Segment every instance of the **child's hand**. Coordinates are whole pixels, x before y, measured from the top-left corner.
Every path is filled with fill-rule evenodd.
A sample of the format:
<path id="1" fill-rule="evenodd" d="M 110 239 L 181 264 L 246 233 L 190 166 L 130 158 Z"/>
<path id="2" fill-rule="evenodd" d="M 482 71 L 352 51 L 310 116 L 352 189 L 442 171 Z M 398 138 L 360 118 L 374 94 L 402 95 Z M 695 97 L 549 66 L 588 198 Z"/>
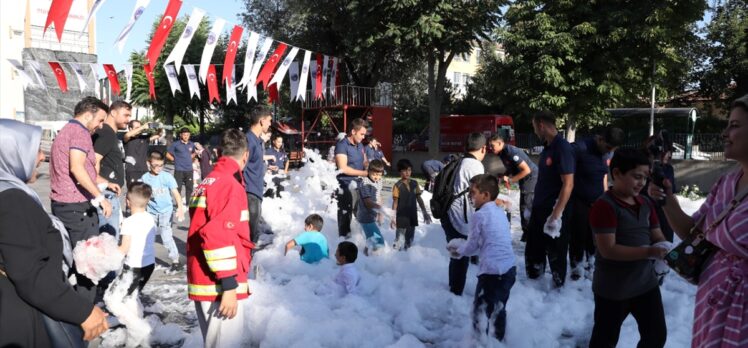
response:
<path id="1" fill-rule="evenodd" d="M 650 258 L 658 259 L 663 259 L 668 252 L 669 252 L 668 249 L 663 248 L 659 246 L 650 246 L 648 252 L 648 254 Z"/>

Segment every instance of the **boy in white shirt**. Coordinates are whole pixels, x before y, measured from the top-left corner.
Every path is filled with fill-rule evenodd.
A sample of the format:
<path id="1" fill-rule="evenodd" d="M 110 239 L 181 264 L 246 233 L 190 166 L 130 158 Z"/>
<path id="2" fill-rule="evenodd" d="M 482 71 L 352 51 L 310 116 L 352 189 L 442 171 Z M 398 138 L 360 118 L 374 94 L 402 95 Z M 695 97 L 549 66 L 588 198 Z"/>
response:
<path id="1" fill-rule="evenodd" d="M 461 257 L 478 255 L 479 263 L 478 282 L 474 300 L 473 319 L 473 325 L 477 335 L 481 335 L 479 314 L 484 309 L 489 322 L 494 328 L 494 336 L 499 340 L 503 340 L 506 326 L 506 305 L 511 288 L 515 282 L 516 274 L 515 259 L 512 247 L 510 227 L 504 210 L 499 206 L 503 201 L 497 200 L 499 190 L 497 177 L 487 174 L 481 174 L 473 177 L 470 181 L 470 188 L 469 193 L 476 212 L 472 215 L 469 225 L 469 232 L 468 239 L 461 246 L 451 242 L 447 247 L 452 257 Z"/>
<path id="2" fill-rule="evenodd" d="M 338 246 L 335 255 L 337 262 L 341 267 L 334 279 L 335 283 L 341 286 L 345 294 L 355 294 L 360 281 L 360 277 L 354 263 L 357 258 L 358 252 L 358 248 L 354 243 L 347 241 L 342 241 Z"/>
<path id="3" fill-rule="evenodd" d="M 132 284 L 128 286 L 127 296 L 131 295 L 135 289 L 141 290 L 149 279 L 155 267 L 155 258 L 154 247 L 156 228 L 153 217 L 145 210 L 152 193 L 151 187 L 147 184 L 140 182 L 132 182 L 129 187 L 126 199 L 131 215 L 123 221 L 121 231 L 122 241 L 119 249 L 125 256 L 121 279 L 128 273 L 132 274 Z"/>

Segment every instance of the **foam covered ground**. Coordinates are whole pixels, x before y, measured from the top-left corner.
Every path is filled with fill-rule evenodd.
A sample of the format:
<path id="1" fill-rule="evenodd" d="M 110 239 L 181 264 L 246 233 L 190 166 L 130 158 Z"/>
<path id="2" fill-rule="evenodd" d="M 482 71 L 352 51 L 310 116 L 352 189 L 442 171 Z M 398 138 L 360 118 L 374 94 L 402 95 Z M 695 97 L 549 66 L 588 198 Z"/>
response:
<path id="1" fill-rule="evenodd" d="M 447 280 L 448 258 L 443 230 L 438 222 L 417 227 L 414 246 L 405 253 L 387 248 L 377 255 L 366 258 L 361 252 L 356 263 L 362 278 L 358 295 L 339 296 L 333 289 L 332 279 L 338 270 L 333 258 L 312 266 L 301 262 L 296 251 L 283 255 L 283 245 L 303 230 L 303 220 L 310 213 L 320 214 L 326 221 L 322 232 L 327 236 L 332 255 L 338 243 L 336 216 L 337 208 L 331 197 L 336 185 L 334 167 L 313 154 L 308 154 L 314 161 L 294 174 L 282 198 L 264 200 L 263 217 L 275 233 L 274 243 L 256 254 L 253 263 L 256 267 L 250 286 L 253 295 L 243 303 L 247 312 L 246 333 L 251 346 L 258 347 L 505 347 L 568 347 L 587 346 L 593 323 L 594 303 L 590 280 L 568 281 L 563 289 L 552 289 L 549 273 L 537 280 L 527 280 L 524 271 L 524 250 L 516 207 L 518 196 L 516 190 L 508 193 L 514 203 L 512 228 L 518 275 L 507 305 L 508 317 L 507 335 L 504 343 L 472 337 L 471 314 L 477 267 L 471 265 L 465 292 L 460 298 L 448 292 Z M 192 303 L 187 299 L 185 278 L 182 274 L 151 281 L 144 290 L 146 316 L 153 329 L 150 341 L 153 346 L 202 347 Z M 689 347 L 696 287 L 670 273 L 662 288 L 668 331 L 667 347 Z M 618 347 L 634 347 L 639 340 L 635 321 L 630 317 L 624 322 Z M 105 334 L 101 345 L 106 347 L 123 345 L 126 338 L 123 327 Z M 364 241 L 360 229 L 354 221 L 353 241 L 363 250 Z M 680 200 L 686 212 L 695 211 L 703 201 Z M 394 231 L 385 226 L 382 232 L 389 245 L 394 240 Z M 384 203 L 391 207 L 391 197 Z"/>

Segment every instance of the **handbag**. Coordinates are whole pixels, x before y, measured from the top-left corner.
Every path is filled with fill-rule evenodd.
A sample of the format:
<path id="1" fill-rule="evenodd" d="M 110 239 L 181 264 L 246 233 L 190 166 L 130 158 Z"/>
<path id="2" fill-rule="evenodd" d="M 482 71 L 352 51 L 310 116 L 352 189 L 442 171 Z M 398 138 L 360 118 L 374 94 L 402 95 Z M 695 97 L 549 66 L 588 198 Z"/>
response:
<path id="1" fill-rule="evenodd" d="M 748 189 L 745 189 L 732 199 L 728 208 L 724 209 L 720 215 L 705 229 L 701 230 L 703 225 L 708 214 L 703 214 L 691 229 L 688 236 L 669 252 L 664 256 L 664 262 L 679 275 L 694 285 L 698 285 L 699 277 L 704 267 L 712 256 L 717 251 L 718 247 L 706 240 L 706 234 L 721 223 L 740 203 L 748 194 Z"/>

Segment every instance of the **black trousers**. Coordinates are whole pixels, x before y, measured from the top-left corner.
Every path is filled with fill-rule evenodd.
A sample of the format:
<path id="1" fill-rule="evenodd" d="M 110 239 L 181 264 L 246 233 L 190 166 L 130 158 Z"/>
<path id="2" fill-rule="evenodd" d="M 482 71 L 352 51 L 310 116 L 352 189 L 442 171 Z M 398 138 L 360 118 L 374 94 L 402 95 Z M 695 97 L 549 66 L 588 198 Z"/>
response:
<path id="1" fill-rule="evenodd" d="M 341 185 L 337 195 L 338 203 L 338 212 L 337 212 L 339 236 L 346 237 L 350 235 L 351 231 L 351 224 L 353 213 L 353 198 L 351 192 L 347 185 Z"/>
<path id="2" fill-rule="evenodd" d="M 516 267 L 512 267 L 505 273 L 501 275 L 491 275 L 487 274 L 479 275 L 475 294 L 473 312 L 473 326 L 475 331 L 480 334 L 482 330 L 479 319 L 482 311 L 484 312 L 489 322 L 486 330 L 492 326 L 494 327 L 494 335 L 499 340 L 503 340 L 505 335 L 506 321 L 506 306 L 510 293 L 510 291 L 516 280 Z"/>
<path id="3" fill-rule="evenodd" d="M 449 269 L 449 283 L 450 291 L 456 295 L 461 296 L 464 290 L 467 272 L 470 261 L 470 257 L 462 257 L 458 259 L 450 258 Z M 458 232 L 453 226 L 448 216 L 440 220 L 446 236 L 447 243 L 453 239 L 460 238 L 466 239 L 466 237 Z"/>
<path id="4" fill-rule="evenodd" d="M 257 197 L 253 194 L 247 193 L 247 198 L 249 213 L 250 240 L 254 243 L 257 243 L 262 232 L 260 228 L 261 224 L 262 208 L 262 199 Z"/>
<path id="5" fill-rule="evenodd" d="M 586 259 L 589 260 L 595 253 L 595 246 L 592 231 L 589 222 L 589 212 L 592 205 L 579 198 L 572 198 L 569 204 L 573 204 L 573 209 L 571 221 L 569 253 L 570 265 L 572 269 L 576 267 Z"/>
<path id="6" fill-rule="evenodd" d="M 548 217 L 552 214 L 553 206 L 541 207 L 533 207 L 528 229 L 528 235 L 525 253 L 526 271 L 529 278 L 534 279 L 539 277 L 545 272 L 546 260 L 550 266 L 554 281 L 557 286 L 562 286 L 565 281 L 567 270 L 567 256 L 569 241 L 570 216 L 573 211 L 571 204 L 567 204 L 562 217 L 562 225 L 559 238 L 553 238 L 544 233 L 544 226 Z"/>
<path id="7" fill-rule="evenodd" d="M 131 295 L 136 288 L 140 292 L 148 281 L 153 272 L 155 268 L 155 263 L 141 268 L 131 267 L 124 265 L 123 270 L 119 277 L 120 281 L 126 273 L 131 273 L 133 277 L 132 282 L 129 286 L 127 292 L 127 296 Z"/>
<path id="8" fill-rule="evenodd" d="M 659 286 L 655 286 L 652 290 L 633 298 L 619 301 L 608 299 L 595 295 L 594 325 L 589 347 L 593 348 L 604 347 L 615 348 L 618 341 L 621 325 L 628 315 L 632 314 L 637 323 L 640 339 L 637 348 L 663 347 L 666 341 L 667 331 L 661 295 Z"/>
<path id="9" fill-rule="evenodd" d="M 174 175 L 175 179 L 177 183 L 177 188 L 178 192 L 182 192 L 183 185 L 185 189 L 185 194 L 183 197 L 188 206 L 189 206 L 190 201 L 192 194 L 194 184 L 193 179 L 193 171 L 179 171 L 175 170 Z"/>
<path id="10" fill-rule="evenodd" d="M 415 229 L 414 225 L 409 227 L 396 228 L 396 241 L 403 241 L 402 249 L 406 250 L 410 248 L 414 239 Z"/>
<path id="11" fill-rule="evenodd" d="M 62 203 L 53 201 L 51 205 L 52 214 L 61 220 L 68 231 L 72 247 L 75 248 L 77 242 L 86 240 L 92 237 L 99 235 L 99 220 L 97 210 L 89 202 L 73 203 Z M 75 275 L 77 284 L 74 287 L 77 293 L 88 300 L 93 304 L 96 294 L 96 285 L 89 279 L 81 274 L 78 274 L 74 264 L 70 272 Z"/>
<path id="12" fill-rule="evenodd" d="M 521 219 L 521 226 L 523 233 L 523 240 L 526 240 L 529 229 L 529 221 L 534 195 L 534 190 L 537 180 L 538 179 L 531 175 L 519 181 L 520 194 L 519 211 Z"/>

